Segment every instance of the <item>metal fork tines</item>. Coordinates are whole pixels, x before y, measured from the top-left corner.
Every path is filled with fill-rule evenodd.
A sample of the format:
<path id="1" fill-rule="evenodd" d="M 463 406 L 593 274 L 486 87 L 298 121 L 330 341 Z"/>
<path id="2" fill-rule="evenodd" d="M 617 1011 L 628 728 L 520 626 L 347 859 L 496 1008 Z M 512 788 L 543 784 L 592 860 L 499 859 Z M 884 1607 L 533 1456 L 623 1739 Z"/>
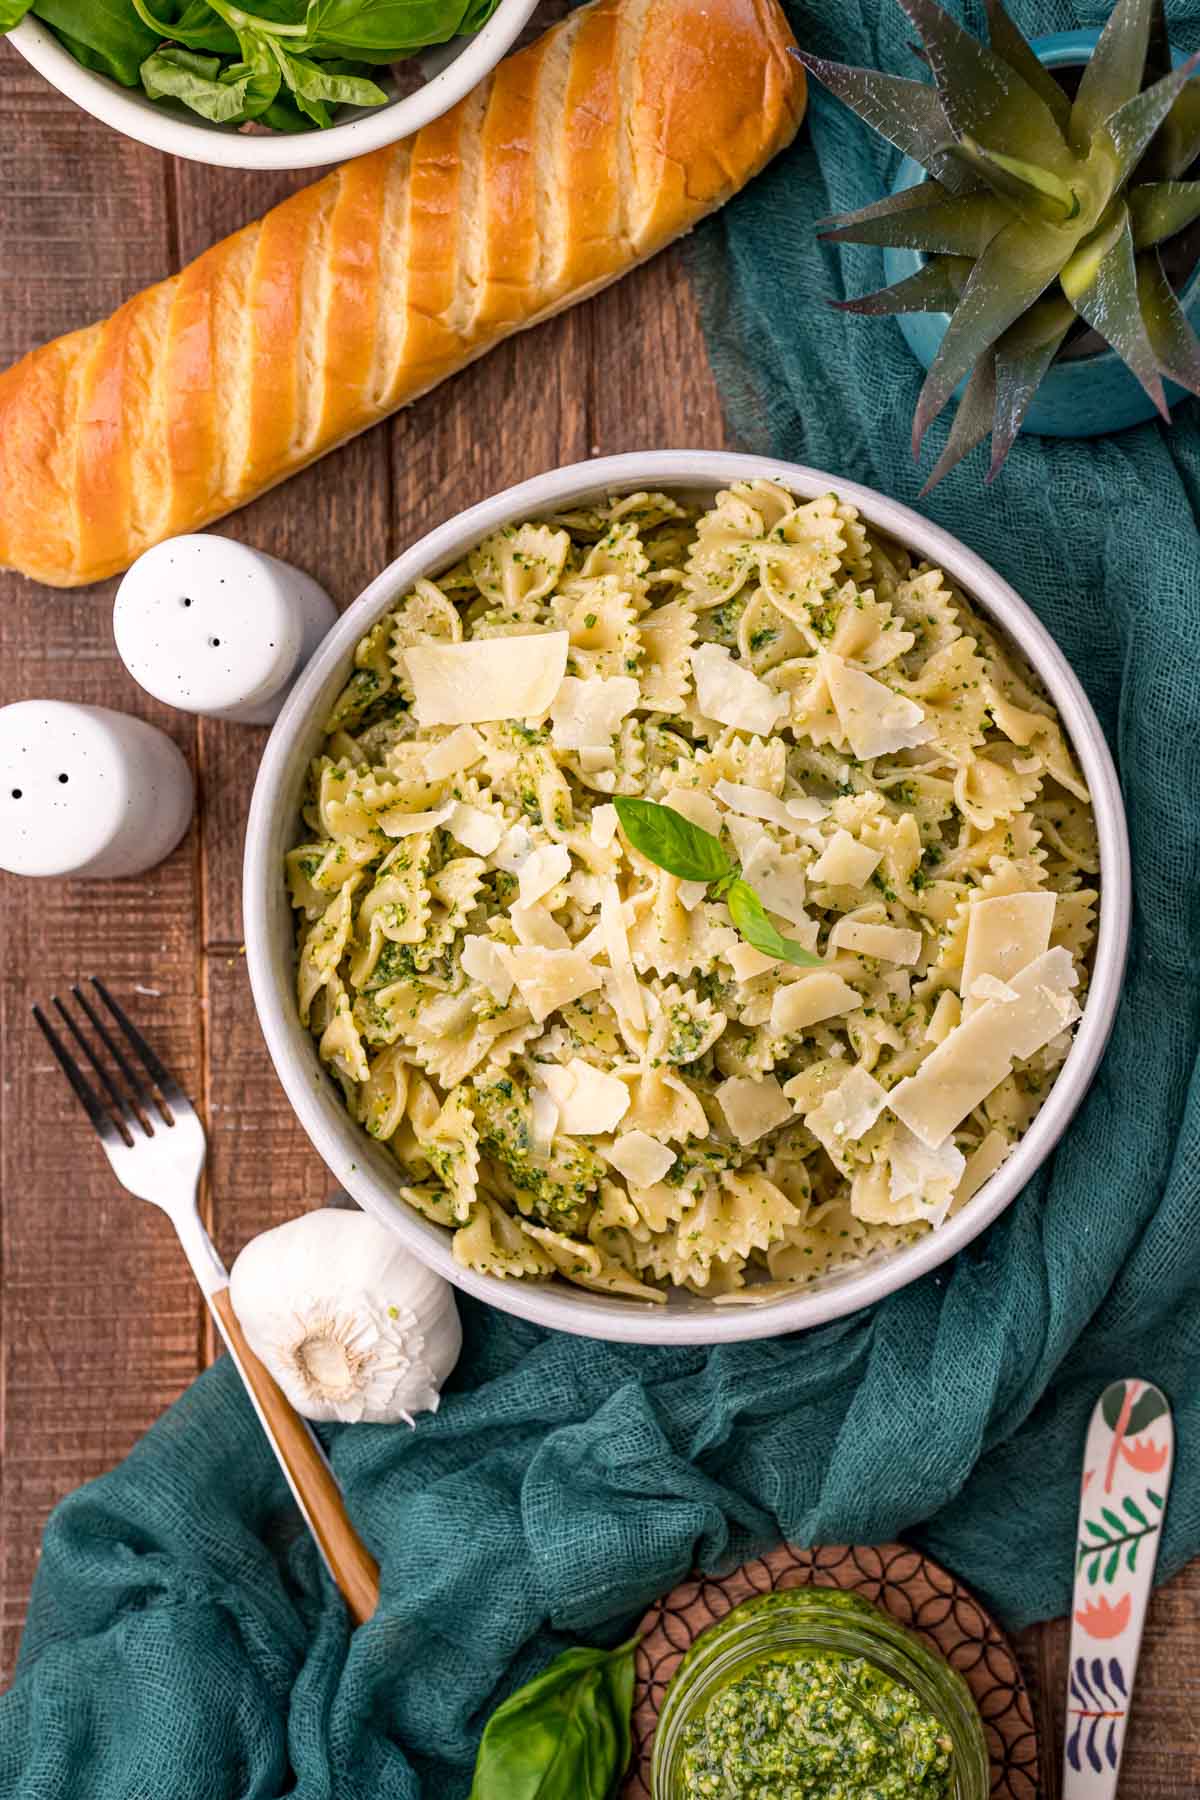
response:
<path id="1" fill-rule="evenodd" d="M 74 1016 L 55 994 L 51 1003 L 101 1084 L 102 1094 L 91 1085 L 39 1004 L 32 1007 L 34 1017 L 97 1132 L 106 1143 L 115 1135 L 131 1147 L 139 1136 L 154 1137 L 156 1121 L 159 1129 L 174 1126 L 178 1113 L 193 1111 L 182 1089 L 103 984 L 93 976 L 91 986 L 116 1025 L 129 1051 L 138 1059 L 157 1092 L 152 1090 L 130 1060 L 130 1056 L 80 985 L 74 983 L 70 992 L 125 1084 L 125 1092 Z"/>
<path id="2" fill-rule="evenodd" d="M 185 1092 L 101 981 L 92 977 L 90 995 L 80 983 L 72 986 L 73 1007 L 54 995 L 50 1010 L 34 1005 L 33 1016 L 91 1122 L 120 1181 L 135 1194 L 160 1206 L 181 1224 L 181 1217 L 192 1210 L 205 1152 L 204 1130 Z M 47 1014 L 52 1009 L 64 1030 Z"/>

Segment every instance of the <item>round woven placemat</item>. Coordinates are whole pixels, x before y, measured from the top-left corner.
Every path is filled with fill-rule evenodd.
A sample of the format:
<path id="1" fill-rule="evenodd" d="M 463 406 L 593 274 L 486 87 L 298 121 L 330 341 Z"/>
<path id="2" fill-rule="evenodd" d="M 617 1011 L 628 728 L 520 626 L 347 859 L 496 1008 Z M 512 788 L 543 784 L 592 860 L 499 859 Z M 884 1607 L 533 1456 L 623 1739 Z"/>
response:
<path id="1" fill-rule="evenodd" d="M 621 1800 L 649 1800 L 652 1743 L 658 1716 L 668 1685 L 685 1651 L 700 1633 L 752 1594 L 812 1584 L 858 1591 L 922 1637 L 965 1677 L 984 1722 L 991 1759 L 993 1800 L 1038 1800 L 1038 1742 L 1032 1707 L 1016 1657 L 998 1627 L 973 1596 L 945 1570 L 907 1545 L 888 1544 L 880 1546 L 828 1546 L 804 1550 L 785 1545 L 719 1578 L 700 1576 L 687 1580 L 651 1608 L 641 1623 L 642 1640 L 637 1653 L 633 1725 L 633 1757 Z"/>

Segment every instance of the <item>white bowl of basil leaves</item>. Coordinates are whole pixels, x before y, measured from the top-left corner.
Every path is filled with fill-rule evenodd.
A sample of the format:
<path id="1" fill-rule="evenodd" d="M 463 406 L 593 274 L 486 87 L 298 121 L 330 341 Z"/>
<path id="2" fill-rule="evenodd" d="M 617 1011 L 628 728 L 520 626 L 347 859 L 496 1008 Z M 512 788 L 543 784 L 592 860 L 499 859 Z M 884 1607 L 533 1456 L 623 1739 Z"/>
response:
<path id="1" fill-rule="evenodd" d="M 0 0 L 0 30 L 43 76 L 85 110 L 131 138 L 186 159 L 237 168 L 305 168 L 340 162 L 409 136 L 452 107 L 505 56 L 539 0 L 245 0 Z"/>

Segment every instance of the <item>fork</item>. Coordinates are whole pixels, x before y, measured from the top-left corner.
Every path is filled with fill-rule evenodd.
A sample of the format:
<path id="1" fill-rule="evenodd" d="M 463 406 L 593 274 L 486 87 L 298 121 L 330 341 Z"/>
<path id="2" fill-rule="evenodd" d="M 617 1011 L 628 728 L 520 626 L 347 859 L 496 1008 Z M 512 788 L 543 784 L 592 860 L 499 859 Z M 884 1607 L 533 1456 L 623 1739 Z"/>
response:
<path id="1" fill-rule="evenodd" d="M 79 984 L 70 991 L 116 1069 L 110 1068 L 85 1034 L 75 1015 L 54 995 L 52 1004 L 97 1080 L 91 1081 L 41 1007 L 34 1004 L 33 1015 L 96 1131 L 119 1182 L 133 1195 L 158 1205 L 171 1220 L 299 1508 L 354 1621 L 360 1625 L 376 1611 L 379 1595 L 379 1569 L 350 1522 L 341 1490 L 314 1434 L 249 1346 L 232 1307 L 228 1274 L 201 1220 L 197 1200 L 206 1153 L 205 1130 L 187 1095 L 102 983 L 93 977 L 91 985 L 113 1024 L 108 1023 Z"/>

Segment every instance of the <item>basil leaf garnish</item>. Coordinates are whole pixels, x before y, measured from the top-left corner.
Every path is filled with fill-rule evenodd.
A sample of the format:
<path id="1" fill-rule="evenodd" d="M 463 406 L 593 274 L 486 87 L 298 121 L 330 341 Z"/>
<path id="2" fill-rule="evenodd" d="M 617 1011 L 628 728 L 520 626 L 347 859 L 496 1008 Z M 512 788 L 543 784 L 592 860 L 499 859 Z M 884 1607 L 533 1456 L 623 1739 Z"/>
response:
<path id="1" fill-rule="evenodd" d="M 731 884 L 725 896 L 733 923 L 743 939 L 764 954 L 800 967 L 824 966 L 822 958 L 806 949 L 796 941 L 781 935 L 769 918 L 758 895 L 750 884 L 739 878 Z"/>
<path id="2" fill-rule="evenodd" d="M 611 1651 L 582 1647 L 568 1649 L 540 1675 L 517 1691 L 490 1716 L 481 1741 L 469 1800 L 610 1800 L 628 1764 L 631 1751 L 630 1719 L 633 1699 L 635 1638 Z"/>
<path id="3" fill-rule="evenodd" d="M 649 860 L 680 879 L 711 883 L 736 874 L 736 868 L 717 838 L 669 806 L 638 799 L 617 797 L 614 802 L 620 822 L 631 845 Z"/>
<path id="4" fill-rule="evenodd" d="M 614 802 L 621 824 L 631 845 L 649 860 L 679 878 L 707 882 L 712 898 L 726 900 L 733 923 L 742 938 L 762 953 L 800 967 L 824 967 L 822 958 L 776 930 L 754 888 L 742 878 L 740 868 L 731 860 L 717 838 L 670 807 L 645 800 L 617 797 Z"/>

